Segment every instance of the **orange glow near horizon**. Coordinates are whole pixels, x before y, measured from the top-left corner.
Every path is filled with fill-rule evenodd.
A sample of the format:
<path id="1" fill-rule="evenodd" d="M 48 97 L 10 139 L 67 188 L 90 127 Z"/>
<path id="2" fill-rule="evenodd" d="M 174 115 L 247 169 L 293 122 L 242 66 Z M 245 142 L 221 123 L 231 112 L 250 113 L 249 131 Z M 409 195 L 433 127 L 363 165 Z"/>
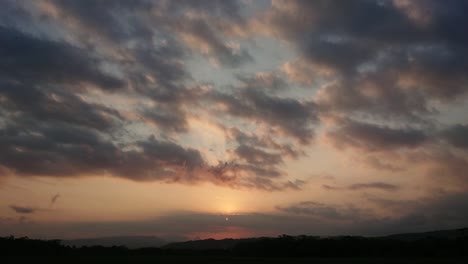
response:
<path id="1" fill-rule="evenodd" d="M 264 236 L 274 236 L 273 232 L 259 232 L 246 228 L 238 226 L 231 225 L 229 226 L 212 226 L 212 232 L 194 232 L 188 235 L 189 238 L 197 240 L 198 239 L 217 239 L 217 240 L 229 238 L 233 238 L 233 239 L 253 237 Z"/>

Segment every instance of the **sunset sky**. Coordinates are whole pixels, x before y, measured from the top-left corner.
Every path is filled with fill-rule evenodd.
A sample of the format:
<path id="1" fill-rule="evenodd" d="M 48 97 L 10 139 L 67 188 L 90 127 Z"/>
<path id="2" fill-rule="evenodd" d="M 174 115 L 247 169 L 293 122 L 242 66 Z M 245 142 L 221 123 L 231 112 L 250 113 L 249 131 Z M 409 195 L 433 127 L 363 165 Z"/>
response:
<path id="1" fill-rule="evenodd" d="M 292 235 L 378 235 L 466 227 L 468 218 L 468 1 L 419 0 L 335 1 L 199 0 L 155 1 L 1 0 L 0 5 L 0 236 L 10 235 L 43 238 L 75 238 L 128 235 L 149 235 L 171 240 L 210 238 Z"/>

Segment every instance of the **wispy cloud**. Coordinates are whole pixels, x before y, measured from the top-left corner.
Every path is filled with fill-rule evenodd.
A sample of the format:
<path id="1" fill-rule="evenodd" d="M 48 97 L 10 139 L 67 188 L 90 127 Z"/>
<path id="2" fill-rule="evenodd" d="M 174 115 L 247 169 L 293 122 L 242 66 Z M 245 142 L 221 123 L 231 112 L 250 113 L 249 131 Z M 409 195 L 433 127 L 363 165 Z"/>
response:
<path id="1" fill-rule="evenodd" d="M 23 206 L 12 205 L 8 206 L 14 211 L 19 214 L 32 214 L 36 213 L 39 209 L 38 208 Z"/>
<path id="2" fill-rule="evenodd" d="M 56 194 L 51 197 L 50 203 L 50 207 L 52 207 L 57 201 L 60 197 L 61 197 L 59 193 Z"/>
<path id="3" fill-rule="evenodd" d="M 356 191 L 372 189 L 388 191 L 391 192 L 397 191 L 401 188 L 398 186 L 393 184 L 382 182 L 370 182 L 368 183 L 358 183 L 352 184 L 348 186 L 340 187 L 341 186 L 322 185 L 323 188 L 329 190 L 349 190 Z"/>

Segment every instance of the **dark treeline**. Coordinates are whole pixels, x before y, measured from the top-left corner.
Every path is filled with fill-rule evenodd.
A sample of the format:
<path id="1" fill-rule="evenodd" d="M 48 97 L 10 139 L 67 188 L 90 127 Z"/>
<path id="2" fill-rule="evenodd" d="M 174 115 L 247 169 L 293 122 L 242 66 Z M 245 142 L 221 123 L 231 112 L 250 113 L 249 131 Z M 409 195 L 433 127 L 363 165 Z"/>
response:
<path id="1" fill-rule="evenodd" d="M 405 241 L 393 239 L 356 237 L 349 236 L 326 238 L 303 236 L 295 237 L 283 235 L 277 238 L 267 238 L 256 240 L 247 241 L 237 244 L 233 249 L 234 255 L 251 256 L 301 257 L 405 257 L 464 257 L 468 256 L 468 237 L 452 239 L 428 238 L 419 239 L 414 241 Z"/>
<path id="2" fill-rule="evenodd" d="M 276 238 L 266 238 L 242 239 L 230 248 L 226 249 L 201 250 L 187 249 L 153 248 L 129 249 L 125 247 L 108 247 L 96 246 L 80 248 L 62 245 L 60 240 L 35 240 L 37 239 L 6 237 L 0 238 L 0 256 L 6 256 L 128 256 L 221 256 L 244 257 L 318 257 L 322 258 L 357 257 L 462 257 L 468 257 L 468 237 L 459 237 L 454 239 L 440 238 L 424 238 L 408 241 L 389 238 L 369 238 L 345 236 L 341 237 L 323 238 L 307 236 L 291 236 L 283 235 Z"/>

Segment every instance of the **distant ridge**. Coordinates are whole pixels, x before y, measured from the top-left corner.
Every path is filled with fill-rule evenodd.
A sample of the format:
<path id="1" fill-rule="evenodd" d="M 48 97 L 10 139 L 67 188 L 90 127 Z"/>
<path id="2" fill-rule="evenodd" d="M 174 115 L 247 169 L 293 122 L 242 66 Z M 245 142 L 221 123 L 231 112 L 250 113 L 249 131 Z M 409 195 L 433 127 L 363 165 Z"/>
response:
<path id="1" fill-rule="evenodd" d="M 379 238 L 392 239 L 407 241 L 412 241 L 427 238 L 451 239 L 464 238 L 468 237 L 468 228 L 460 228 L 462 229 L 448 230 L 444 230 L 425 232 L 415 233 L 411 233 L 395 234 L 381 237 Z"/>
<path id="2" fill-rule="evenodd" d="M 228 238 L 219 240 L 213 239 L 194 240 L 170 243 L 160 238 L 153 236 L 116 236 L 114 237 L 103 237 L 68 240 L 63 240 L 61 243 L 66 246 L 73 246 L 78 247 L 89 246 L 102 246 L 106 247 L 119 246 L 124 246 L 130 249 L 147 248 L 156 248 L 182 250 L 226 250 L 231 249 L 240 243 L 249 242 L 253 242 L 264 239 L 269 239 L 264 237 L 256 238 L 250 238 L 234 239 Z M 460 238 L 468 238 L 468 228 L 460 228 L 462 229 L 432 231 L 428 232 L 394 234 L 385 236 L 373 237 L 366 237 L 370 239 L 399 240 L 400 241 L 414 241 L 428 238 L 452 240 Z M 333 236 L 331 237 L 321 237 L 321 239 L 339 239 L 348 238 L 352 236 Z M 294 239 L 313 236 L 290 236 L 282 235 Z M 353 236 L 355 238 L 367 238 L 361 237 Z"/>
<path id="3" fill-rule="evenodd" d="M 172 243 L 162 247 L 157 247 L 164 242 L 156 237 L 129 236 L 69 240 L 64 243 L 59 240 L 48 240 L 30 239 L 26 237 L 16 238 L 12 236 L 6 237 L 0 237 L 0 255 L 15 261 L 10 263 L 27 263 L 36 262 L 35 258 L 42 256 L 46 260 L 55 259 L 54 263 L 100 263 L 104 260 L 109 260 L 110 264 L 118 260 L 145 259 L 149 261 L 144 263 L 184 263 L 189 261 L 196 263 L 240 263 L 248 258 L 254 261 L 247 263 L 268 263 L 279 258 L 285 263 L 290 263 L 291 259 L 302 260 L 294 263 L 306 263 L 313 258 L 340 259 L 355 259 L 372 258 L 373 262 L 378 258 L 378 263 L 394 263 L 396 258 L 408 260 L 400 263 L 425 263 L 428 259 L 435 259 L 439 261 L 429 263 L 467 263 L 468 255 L 468 229 L 445 230 L 421 233 L 400 234 L 381 237 L 344 236 L 323 237 L 302 235 L 298 236 L 281 235 L 277 237 L 268 237 L 218 240 L 210 239 L 189 241 L 178 243 Z M 392 262 L 380 262 L 381 259 L 392 258 Z M 92 259 L 97 262 L 87 262 L 82 259 Z M 422 260 L 414 262 L 415 258 Z M 19 258 L 25 262 L 18 261 Z"/>
<path id="4" fill-rule="evenodd" d="M 213 239 L 195 240 L 180 242 L 171 243 L 161 248 L 167 249 L 190 250 L 224 250 L 232 248 L 241 241 L 252 240 L 256 238 L 251 238 L 249 239 L 225 239 L 217 240 Z"/>
<path id="5" fill-rule="evenodd" d="M 391 235 L 375 237 L 351 236 L 341 235 L 343 236 L 330 236 L 324 237 L 299 235 L 301 236 L 291 236 L 283 235 L 283 237 L 287 237 L 292 239 L 309 238 L 314 237 L 318 239 L 322 239 L 337 240 L 350 238 L 361 239 L 397 240 L 400 241 L 414 241 L 428 238 L 450 240 L 461 238 L 468 238 L 468 228 L 460 228 L 462 229 L 432 231 L 428 232 L 395 234 Z M 213 239 L 195 240 L 180 242 L 170 243 L 161 248 L 167 249 L 188 250 L 221 250 L 232 249 L 237 245 L 246 242 L 255 242 L 263 239 L 273 239 L 264 237 L 262 238 L 254 238 L 232 239 L 225 239 L 217 240 Z"/>
<path id="6" fill-rule="evenodd" d="M 113 237 L 104 237 L 81 239 L 67 240 L 63 240 L 61 244 L 68 246 L 74 246 L 78 247 L 89 246 L 103 246 L 107 247 L 118 246 L 124 246 L 130 249 L 144 248 L 153 247 L 160 247 L 168 243 L 168 242 L 160 238 L 152 236 L 117 236 Z"/>

